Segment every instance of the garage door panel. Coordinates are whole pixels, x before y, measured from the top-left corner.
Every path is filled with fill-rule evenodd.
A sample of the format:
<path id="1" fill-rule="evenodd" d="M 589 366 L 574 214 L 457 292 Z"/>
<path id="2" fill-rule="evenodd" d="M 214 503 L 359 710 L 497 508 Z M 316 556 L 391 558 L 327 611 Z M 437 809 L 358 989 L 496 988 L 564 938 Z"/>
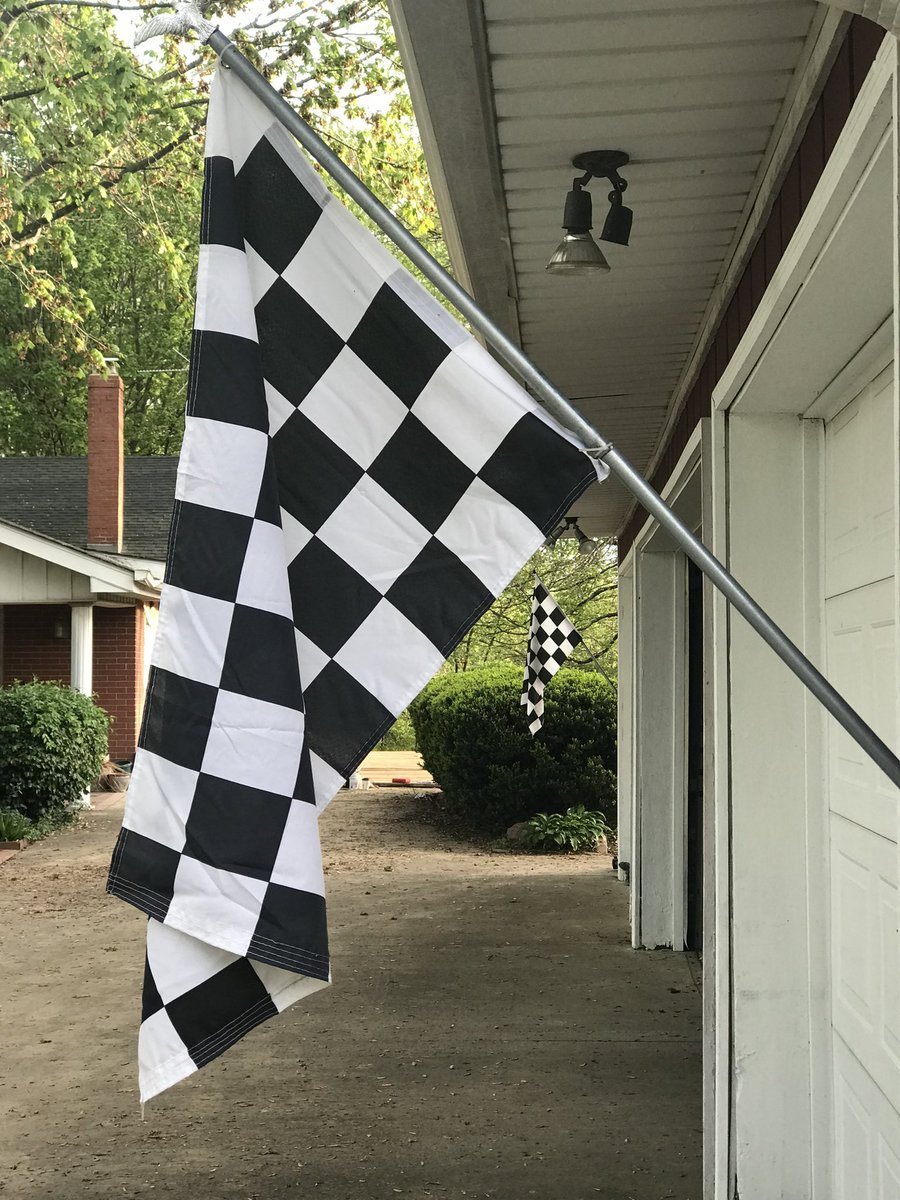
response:
<path id="1" fill-rule="evenodd" d="M 827 663 L 830 680 L 889 745 L 897 745 L 896 652 L 893 579 L 881 581 L 829 599 L 825 605 Z M 833 811 L 896 841 L 898 826 L 897 791 L 852 738 L 835 722 L 829 721 L 830 804 Z"/>
<path id="2" fill-rule="evenodd" d="M 878 919 L 881 938 L 881 961 L 883 965 L 883 976 L 882 989 L 883 997 L 880 1026 L 882 1039 L 888 1056 L 900 1071 L 900 953 L 897 948 L 900 941 L 900 895 L 896 873 L 893 879 L 881 877 L 878 886 Z M 896 867 L 897 859 L 895 855 L 894 862 Z"/>
<path id="3" fill-rule="evenodd" d="M 894 566 L 894 537 L 893 388 L 891 379 L 886 376 L 876 381 L 828 424 L 825 457 L 826 545 L 825 582 L 827 596 L 832 596 L 893 575 Z"/>
<path id="4" fill-rule="evenodd" d="M 870 1113 L 836 1064 L 835 1077 L 835 1121 L 836 1181 L 839 1200 L 850 1200 L 861 1195 L 868 1196 L 873 1194 L 874 1164 Z"/>
<path id="5" fill-rule="evenodd" d="M 879 1163 L 878 1192 L 879 1200 L 900 1200 L 900 1161 L 887 1144 L 883 1142 L 879 1147 Z"/>
<path id="6" fill-rule="evenodd" d="M 871 900 L 870 871 L 867 864 L 856 859 L 847 849 L 835 846 L 832 859 L 832 873 L 834 893 L 833 928 L 834 985 L 836 1006 L 835 1025 L 847 1029 L 860 1028 L 868 1041 L 874 1036 L 878 1006 L 877 953 L 880 945 L 871 927 Z M 841 822 L 835 822 L 836 827 L 832 831 L 835 841 L 841 840 Z M 859 930 L 866 930 L 866 936 L 860 936 Z"/>
<path id="7" fill-rule="evenodd" d="M 836 816 L 832 821 L 832 991 L 834 1029 L 853 1050 L 856 1057 L 894 1106 L 900 1111 L 900 1061 L 896 999 L 898 991 L 897 918 L 897 858 L 896 845 Z"/>
<path id="8" fill-rule="evenodd" d="M 900 1118 L 894 1108 L 862 1068 L 849 1048 L 838 1038 L 835 1043 L 833 1063 L 835 1102 L 835 1200 L 900 1200 Z"/>
<path id="9" fill-rule="evenodd" d="M 830 861 L 832 1056 L 834 1087 L 834 1193 L 843 1200 L 900 1200 L 900 938 L 898 934 L 898 791 L 832 719 L 825 718 L 827 734 Z M 890 746 L 898 746 L 897 663 L 895 556 L 895 439 L 891 368 L 855 397 L 826 425 L 824 459 L 823 595 L 826 672 L 836 687 Z"/>

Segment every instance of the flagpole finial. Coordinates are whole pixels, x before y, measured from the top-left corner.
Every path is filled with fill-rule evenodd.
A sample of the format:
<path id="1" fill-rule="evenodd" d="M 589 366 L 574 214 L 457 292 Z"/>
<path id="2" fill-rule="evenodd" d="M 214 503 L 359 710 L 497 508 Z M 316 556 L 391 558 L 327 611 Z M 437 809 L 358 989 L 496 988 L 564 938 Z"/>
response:
<path id="1" fill-rule="evenodd" d="M 205 19 L 198 4 L 188 1 L 176 4 L 174 13 L 155 15 L 141 25 L 136 32 L 134 42 L 135 46 L 154 37 L 172 34 L 182 37 L 194 29 L 200 36 L 201 40 L 205 42 L 216 28 L 215 24 Z"/>

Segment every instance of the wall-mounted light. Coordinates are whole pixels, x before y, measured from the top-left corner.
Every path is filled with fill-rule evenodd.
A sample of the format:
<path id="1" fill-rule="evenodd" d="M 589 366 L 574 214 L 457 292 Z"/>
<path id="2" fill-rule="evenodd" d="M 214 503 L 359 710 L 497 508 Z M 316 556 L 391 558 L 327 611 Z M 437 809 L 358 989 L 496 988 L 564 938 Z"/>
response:
<path id="1" fill-rule="evenodd" d="M 609 264 L 590 233 L 592 226 L 592 199 L 585 186 L 592 178 L 607 178 L 613 187 L 608 196 L 611 206 L 604 223 L 600 239 L 622 245 L 628 245 L 632 221 L 632 210 L 623 205 L 621 196 L 628 184 L 617 172 L 628 163 L 629 157 L 625 152 L 604 150 L 587 152 L 574 156 L 572 165 L 585 173 L 573 181 L 572 190 L 567 193 L 563 221 L 565 235 L 547 265 L 547 271 L 554 273 L 579 274 L 610 271 Z"/>
<path id="2" fill-rule="evenodd" d="M 68 622 L 61 616 L 57 616 L 53 621 L 51 627 L 51 637 L 55 640 L 63 640 L 69 638 L 69 631 Z"/>
<path id="3" fill-rule="evenodd" d="M 558 541 L 566 538 L 577 539 L 579 547 L 579 552 L 583 555 L 590 555 L 597 547 L 597 541 L 585 534 L 578 524 L 575 517 L 566 517 L 560 527 L 550 535 L 545 544 L 547 547 L 551 548 L 556 545 Z"/>

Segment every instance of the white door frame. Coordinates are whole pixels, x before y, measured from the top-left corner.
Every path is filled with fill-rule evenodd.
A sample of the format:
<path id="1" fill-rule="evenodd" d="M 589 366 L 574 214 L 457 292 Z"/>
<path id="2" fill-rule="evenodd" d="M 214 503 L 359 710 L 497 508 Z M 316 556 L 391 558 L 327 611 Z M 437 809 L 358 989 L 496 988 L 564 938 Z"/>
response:
<path id="1" fill-rule="evenodd" d="M 622 781 L 629 787 L 632 933 L 633 946 L 647 948 L 662 946 L 683 950 L 686 923 L 687 751 L 686 693 L 687 583 L 685 556 L 651 518 L 647 520 L 620 568 L 628 597 L 623 598 L 632 659 L 631 680 L 620 680 L 620 710 L 631 763 Z M 662 495 L 693 528 L 699 526 L 701 429 L 695 429 Z"/>
<path id="2" fill-rule="evenodd" d="M 778 693 L 795 685 L 769 674 L 769 662 L 717 596 L 712 602 L 709 671 L 716 803 L 714 809 L 715 948 L 705 967 L 713 972 L 715 1032 L 705 1031 L 714 1059 L 705 1075 L 706 1196 L 732 1200 L 736 1173 L 741 1196 L 754 1200 L 776 1195 L 831 1197 L 830 1006 L 821 983 L 827 978 L 828 930 L 819 913 L 827 834 L 821 710 L 808 696 L 792 703 Z M 881 179 L 892 139 L 896 43 L 889 39 L 882 49 L 773 280 L 715 391 L 710 434 L 708 507 L 709 543 L 815 660 L 821 661 L 821 451 L 829 398 L 845 393 L 851 377 L 884 353 L 885 328 L 847 365 L 873 312 L 860 312 L 878 291 L 860 292 L 867 271 L 847 249 L 856 231 L 865 230 L 866 183 L 877 162 Z M 733 685 L 743 690 L 737 718 L 760 747 L 785 735 L 776 718 L 747 702 L 748 674 L 755 670 L 766 676 L 759 694 L 768 693 L 805 752 L 804 773 L 797 777 L 789 747 L 773 744 L 785 774 L 770 793 L 781 800 L 789 853 L 778 841 L 779 805 L 758 803 L 756 820 L 767 826 L 757 839 L 764 862 L 754 860 L 754 805 L 747 754 L 737 742 L 743 762 L 735 762 Z M 823 283 L 842 264 L 857 287 L 843 321 Z M 849 352 L 835 344 L 816 362 L 797 331 L 805 329 L 807 343 L 830 331 L 845 333 Z M 771 1118 L 782 1098 L 772 1090 L 779 1073 L 796 1089 L 783 1122 Z M 795 955 L 785 954 L 766 904 L 792 918 L 783 928 Z M 792 494 L 779 511 L 765 491 L 774 486 Z M 752 544 L 770 530 L 771 561 Z M 828 355 L 835 357 L 835 380 L 827 380 Z M 795 575 L 794 587 L 777 578 L 778 571 Z M 771 789 L 771 778 L 763 772 L 759 788 Z M 844 224 L 859 200 L 859 213 Z M 893 311 L 897 312 L 895 266 Z"/>

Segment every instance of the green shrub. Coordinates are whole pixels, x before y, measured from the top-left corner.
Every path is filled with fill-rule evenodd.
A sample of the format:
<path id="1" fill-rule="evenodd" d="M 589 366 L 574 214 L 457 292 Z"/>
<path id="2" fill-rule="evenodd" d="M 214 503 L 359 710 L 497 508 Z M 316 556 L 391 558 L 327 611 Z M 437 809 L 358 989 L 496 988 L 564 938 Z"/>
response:
<path id="1" fill-rule="evenodd" d="M 471 672 L 438 675 L 409 707 L 419 748 L 426 766 L 441 787 L 449 804 L 470 823 L 493 835 L 537 812 L 558 813 L 578 805 L 602 810 L 615 820 L 616 702 L 607 684 L 597 675 L 572 669 L 560 670 L 546 690 L 544 729 L 532 738 L 520 700 L 522 671 L 513 665 L 498 665 Z"/>
<path id="2" fill-rule="evenodd" d="M 375 750 L 398 751 L 411 751 L 416 749 L 415 731 L 407 709 L 397 717 L 396 721 L 376 745 Z"/>
<path id="3" fill-rule="evenodd" d="M 589 811 L 580 805 L 569 809 L 564 813 L 539 813 L 529 820 L 524 831 L 524 843 L 531 849 L 548 853 L 560 852 L 575 853 L 595 850 L 601 839 L 611 830 L 602 811 Z"/>
<path id="4" fill-rule="evenodd" d="M 99 773 L 108 746 L 108 717 L 91 699 L 63 685 L 37 681 L 0 688 L 0 804 L 23 815 L 31 822 L 62 823 L 75 810 L 82 795 Z"/>

